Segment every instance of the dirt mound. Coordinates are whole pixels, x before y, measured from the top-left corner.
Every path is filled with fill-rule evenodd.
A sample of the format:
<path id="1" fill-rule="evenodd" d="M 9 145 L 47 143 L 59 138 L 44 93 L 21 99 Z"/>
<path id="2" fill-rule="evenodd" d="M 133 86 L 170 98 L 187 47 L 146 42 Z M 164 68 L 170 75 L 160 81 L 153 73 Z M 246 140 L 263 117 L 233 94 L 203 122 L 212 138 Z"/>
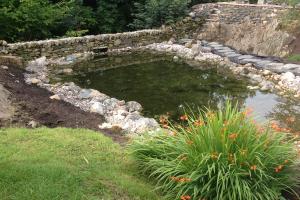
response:
<path id="1" fill-rule="evenodd" d="M 11 103 L 8 98 L 9 97 L 9 93 L 0 83 L 0 121 L 5 121 L 11 118 L 14 114 L 14 110 L 12 106 L 11 107 Z"/>
<path id="2" fill-rule="evenodd" d="M 10 120 L 9 126 L 25 126 L 32 120 L 33 120 L 44 126 L 52 127 L 86 128 L 99 131 L 98 125 L 104 122 L 103 117 L 97 114 L 85 112 L 78 108 L 68 103 L 63 101 L 51 100 L 49 97 L 53 94 L 46 90 L 33 85 L 28 85 L 24 82 L 23 71 L 24 70 L 10 65 L 8 69 L 4 69 L 0 68 L 0 83 L 10 94 L 10 99 L 16 111 L 14 115 Z M 105 134 L 121 144 L 126 141 L 125 137 L 121 134 L 120 130 L 100 130 Z M 5 125 L 0 123 L 0 127 Z"/>

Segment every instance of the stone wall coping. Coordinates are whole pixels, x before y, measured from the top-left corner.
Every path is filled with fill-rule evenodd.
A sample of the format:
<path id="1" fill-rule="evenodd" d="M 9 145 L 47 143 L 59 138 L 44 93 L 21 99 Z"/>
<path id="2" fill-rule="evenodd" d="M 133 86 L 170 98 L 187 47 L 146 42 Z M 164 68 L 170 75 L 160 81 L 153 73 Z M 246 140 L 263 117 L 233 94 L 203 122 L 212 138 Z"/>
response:
<path id="1" fill-rule="evenodd" d="M 291 6 L 283 6 L 279 5 L 267 4 L 245 4 L 233 2 L 219 2 L 215 4 L 224 5 L 238 6 L 241 7 L 239 6 L 246 7 L 259 7 L 274 8 L 279 8 L 283 9 L 292 8 Z"/>
<path id="2" fill-rule="evenodd" d="M 278 9 L 283 10 L 287 9 L 291 9 L 294 7 L 289 6 L 285 6 L 269 4 L 247 4 L 232 2 L 219 2 L 217 3 L 212 3 L 198 4 L 193 6 L 192 9 L 193 10 L 194 10 L 202 6 L 207 6 L 205 5 L 212 6 L 228 6 L 237 7 L 241 7 L 248 8 L 246 7 L 253 8 L 259 8 L 274 9 Z M 300 8 L 296 8 L 299 9 L 300 9 Z"/>
<path id="3" fill-rule="evenodd" d="M 150 35 L 154 34 L 158 34 L 163 32 L 167 30 L 159 29 L 143 29 L 145 30 L 141 30 L 130 32 L 115 33 L 109 34 L 89 35 L 84 36 L 80 37 L 70 37 L 55 39 L 51 39 L 34 41 L 30 41 L 13 43 L 9 43 L 8 46 L 10 47 L 15 46 L 13 47 L 20 46 L 25 46 L 29 44 L 32 45 L 42 45 L 46 43 L 63 43 L 71 41 L 77 41 L 96 40 L 104 40 L 110 38 L 124 37 L 128 36 L 131 37 L 135 35 L 137 36 L 141 34 L 150 34 Z"/>

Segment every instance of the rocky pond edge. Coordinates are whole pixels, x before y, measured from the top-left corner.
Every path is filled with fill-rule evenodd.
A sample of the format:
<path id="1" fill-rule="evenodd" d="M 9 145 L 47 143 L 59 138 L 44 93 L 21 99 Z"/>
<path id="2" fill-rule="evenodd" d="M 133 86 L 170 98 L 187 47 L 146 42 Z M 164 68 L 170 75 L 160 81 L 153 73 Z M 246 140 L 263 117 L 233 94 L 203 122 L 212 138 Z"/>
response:
<path id="1" fill-rule="evenodd" d="M 231 70 L 234 74 L 249 78 L 253 86 L 248 86 L 249 89 L 255 90 L 270 91 L 286 97 L 300 98 L 300 65 L 281 63 L 275 60 L 263 58 L 258 56 L 242 54 L 230 48 L 215 42 L 184 40 L 177 43 L 171 40 L 170 41 L 161 43 L 156 43 L 136 48 L 126 48 L 114 50 L 115 53 L 130 52 L 138 50 L 171 53 L 175 62 L 181 59 L 184 61 L 195 61 L 200 64 L 206 62 L 216 64 L 220 67 L 225 67 Z M 85 52 L 54 59 L 43 57 L 28 62 L 24 76 L 26 84 L 33 84 L 46 89 L 54 94 L 50 98 L 54 100 L 63 100 L 87 112 L 92 112 L 97 113 L 103 116 L 107 122 L 99 125 L 99 129 L 111 128 L 115 126 L 122 128 L 128 135 L 141 134 L 147 131 L 152 131 L 161 128 L 155 119 L 142 116 L 142 107 L 138 102 L 119 100 L 93 89 L 87 89 L 81 88 L 72 82 L 68 83 L 62 83 L 50 84 L 49 75 L 49 67 L 54 65 L 69 66 L 81 61 L 93 58 L 93 52 Z M 70 68 L 64 68 L 65 73 L 69 73 Z"/>

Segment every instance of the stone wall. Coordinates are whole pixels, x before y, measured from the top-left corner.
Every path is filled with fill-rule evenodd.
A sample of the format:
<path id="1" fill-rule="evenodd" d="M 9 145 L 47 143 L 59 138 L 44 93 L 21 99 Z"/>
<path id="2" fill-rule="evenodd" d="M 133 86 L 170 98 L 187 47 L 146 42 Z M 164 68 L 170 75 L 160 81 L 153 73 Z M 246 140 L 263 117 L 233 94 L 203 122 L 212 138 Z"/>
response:
<path id="1" fill-rule="evenodd" d="M 279 6 L 269 5 L 234 4 L 231 3 L 219 3 L 215 4 L 203 4 L 194 6 L 191 15 L 198 16 L 206 16 L 206 22 L 201 30 L 193 35 L 198 39 L 219 42 L 245 52 L 266 56 L 279 56 L 281 57 L 287 55 L 291 50 L 290 45 L 295 38 L 291 35 L 278 29 L 279 22 L 279 18 L 287 8 Z"/>
<path id="2" fill-rule="evenodd" d="M 46 40 L 38 41 L 26 42 L 7 44 L 6 49 L 6 54 L 23 57 L 25 60 L 29 60 L 43 56 L 50 57 L 54 58 L 76 53 L 80 53 L 90 51 L 99 52 L 103 52 L 115 49 L 129 47 L 136 47 L 153 43 L 160 42 L 164 41 L 169 39 L 169 35 L 167 30 L 141 30 L 143 31 L 128 32 L 124 33 L 110 34 L 94 35 L 88 36 Z M 0 44 L 0 55 L 1 53 L 1 49 L 3 45 Z"/>

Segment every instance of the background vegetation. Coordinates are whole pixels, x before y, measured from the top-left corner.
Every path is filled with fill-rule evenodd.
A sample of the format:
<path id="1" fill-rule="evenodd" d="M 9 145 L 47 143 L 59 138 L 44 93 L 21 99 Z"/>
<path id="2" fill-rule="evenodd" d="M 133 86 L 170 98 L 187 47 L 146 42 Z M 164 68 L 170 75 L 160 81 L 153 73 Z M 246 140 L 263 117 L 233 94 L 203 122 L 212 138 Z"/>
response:
<path id="1" fill-rule="evenodd" d="M 190 6 L 200 3 L 216 1 L 214 0 L 0 0 L 0 40 L 3 39 L 12 42 L 43 39 L 66 36 L 79 36 L 85 34 L 92 34 L 111 33 L 159 26 L 165 23 L 170 23 L 184 16 Z"/>

